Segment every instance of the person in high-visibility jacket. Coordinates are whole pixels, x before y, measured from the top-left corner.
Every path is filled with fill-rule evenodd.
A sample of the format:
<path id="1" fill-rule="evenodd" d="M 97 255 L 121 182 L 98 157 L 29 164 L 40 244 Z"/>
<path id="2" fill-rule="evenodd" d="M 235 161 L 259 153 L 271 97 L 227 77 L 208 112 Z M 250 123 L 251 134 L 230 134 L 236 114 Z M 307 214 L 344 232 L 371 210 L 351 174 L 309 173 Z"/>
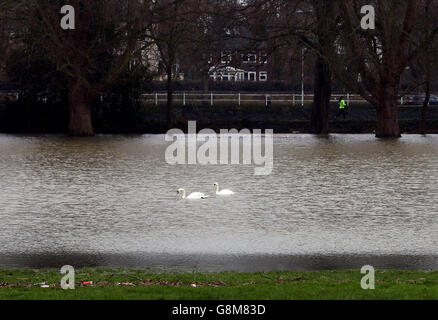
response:
<path id="1" fill-rule="evenodd" d="M 342 115 L 345 121 L 346 118 L 346 115 L 345 110 L 347 105 L 345 101 L 343 95 L 339 100 L 339 111 L 335 118 L 337 118 Z"/>

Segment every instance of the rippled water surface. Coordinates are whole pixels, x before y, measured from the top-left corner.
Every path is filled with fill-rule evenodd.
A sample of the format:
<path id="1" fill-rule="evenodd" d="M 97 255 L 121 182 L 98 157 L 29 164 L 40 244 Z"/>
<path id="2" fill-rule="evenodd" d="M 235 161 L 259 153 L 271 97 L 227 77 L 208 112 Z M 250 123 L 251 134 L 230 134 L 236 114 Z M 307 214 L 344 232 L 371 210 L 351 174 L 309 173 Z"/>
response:
<path id="1" fill-rule="evenodd" d="M 398 141 L 381 141 L 370 135 L 334 135 L 329 138 L 321 138 L 308 135 L 276 135 L 274 139 L 274 171 L 267 177 L 254 176 L 254 166 L 234 165 L 208 166 L 188 165 L 170 166 L 163 160 L 167 144 L 162 135 L 124 136 L 100 136 L 88 139 L 77 139 L 61 136 L 22 136 L 0 135 L 0 267 L 58 267 L 68 263 L 74 266 L 121 266 L 188 269 L 195 268 L 208 271 L 229 270 L 255 270 L 351 268 L 368 264 L 388 268 L 438 269 L 438 136 L 406 136 Z M 209 193 L 211 198 L 200 201 L 181 200 L 175 193 L 178 188 Z M 235 191 L 236 195 L 224 198 L 214 196 L 214 182 Z"/>

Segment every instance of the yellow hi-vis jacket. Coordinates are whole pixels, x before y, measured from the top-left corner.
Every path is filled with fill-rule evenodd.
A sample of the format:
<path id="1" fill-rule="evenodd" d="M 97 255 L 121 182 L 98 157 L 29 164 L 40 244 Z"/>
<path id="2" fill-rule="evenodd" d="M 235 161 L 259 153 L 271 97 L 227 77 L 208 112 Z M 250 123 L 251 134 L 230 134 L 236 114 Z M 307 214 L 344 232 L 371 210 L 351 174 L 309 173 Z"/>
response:
<path id="1" fill-rule="evenodd" d="M 339 103 L 339 109 L 345 109 L 346 105 L 346 103 L 344 99 L 342 99 Z"/>

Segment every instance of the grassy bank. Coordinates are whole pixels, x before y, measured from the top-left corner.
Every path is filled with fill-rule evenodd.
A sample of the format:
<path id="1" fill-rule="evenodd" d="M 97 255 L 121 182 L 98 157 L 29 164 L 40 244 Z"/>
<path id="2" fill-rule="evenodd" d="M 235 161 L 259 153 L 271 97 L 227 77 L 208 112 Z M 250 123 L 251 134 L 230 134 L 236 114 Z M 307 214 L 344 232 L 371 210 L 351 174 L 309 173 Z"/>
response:
<path id="1" fill-rule="evenodd" d="M 376 290 L 361 290 L 360 281 L 363 275 L 358 270 L 338 271 L 290 272 L 248 273 L 214 273 L 154 274 L 143 270 L 98 268 L 76 270 L 76 290 L 63 290 L 59 284 L 62 276 L 58 270 L 8 270 L 0 269 L 0 300 L 27 299 L 173 299 L 177 300 L 216 299 L 259 299 L 263 300 L 276 299 L 305 299 L 355 299 L 438 299 L 438 271 L 415 271 L 376 270 Z M 42 282 L 50 286 L 47 288 L 41 287 Z M 92 284 L 82 284 L 91 280 Z"/>
<path id="2" fill-rule="evenodd" d="M 306 104 L 304 107 L 273 103 L 268 111 L 264 105 L 255 103 L 238 105 L 230 103 L 219 103 L 215 106 L 205 105 L 187 105 L 175 104 L 173 109 L 174 119 L 173 127 L 187 130 L 187 121 L 197 121 L 198 130 L 209 128 L 218 131 L 222 129 L 273 129 L 275 133 L 309 133 L 312 104 Z M 160 134 L 168 132 L 166 106 L 161 104 L 157 106 L 147 104 L 138 107 L 100 108 L 94 106 L 92 115 L 95 132 L 99 134 L 141 134 L 145 133 Z M 0 105 L 0 133 L 67 133 L 69 114 L 66 106 L 50 105 L 28 105 L 12 104 Z M 330 122 L 329 126 L 332 133 L 373 133 L 376 126 L 376 113 L 373 106 L 362 103 L 352 104 L 347 110 L 347 116 L 346 120 L 334 118 L 338 111 L 336 103 L 332 103 L 329 114 Z M 421 106 L 399 106 L 399 113 L 400 125 L 402 133 L 419 133 Z M 429 133 L 438 133 L 438 106 L 431 106 L 427 113 L 427 127 Z"/>
<path id="3" fill-rule="evenodd" d="M 253 104 L 238 106 L 224 105 L 212 107 L 211 106 L 175 105 L 174 110 L 174 127 L 187 131 L 187 121 L 193 120 L 197 122 L 197 130 L 208 128 L 217 131 L 234 128 L 239 130 L 244 129 L 273 129 L 275 133 L 307 133 L 311 132 L 310 123 L 310 118 L 312 110 L 312 104 L 306 104 L 304 108 L 300 106 L 286 106 L 273 104 L 268 111 L 264 105 Z M 329 114 L 329 127 L 331 133 L 351 133 L 355 134 L 368 133 L 374 133 L 376 126 L 376 113 L 375 108 L 368 104 L 359 103 L 349 106 L 346 119 L 335 118 L 338 112 L 337 105 L 332 103 Z M 143 130 L 152 133 L 167 133 L 167 126 L 165 112 L 165 106 L 149 106 L 144 107 L 143 114 Z M 419 132 L 421 107 L 417 106 L 399 106 L 399 119 L 401 132 L 414 134 Z M 438 107 L 429 107 L 427 114 L 427 128 L 429 133 L 438 133 Z M 112 128 L 102 128 L 104 133 L 110 133 Z"/>

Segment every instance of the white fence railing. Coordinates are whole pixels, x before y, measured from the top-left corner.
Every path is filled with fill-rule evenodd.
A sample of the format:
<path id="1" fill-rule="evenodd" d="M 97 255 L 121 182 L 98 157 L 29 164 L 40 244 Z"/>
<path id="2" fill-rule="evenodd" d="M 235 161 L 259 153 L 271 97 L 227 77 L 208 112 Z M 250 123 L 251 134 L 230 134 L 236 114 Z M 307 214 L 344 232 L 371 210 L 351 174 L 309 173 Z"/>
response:
<path id="1" fill-rule="evenodd" d="M 263 104 L 267 106 L 271 104 L 278 103 L 290 105 L 304 105 L 305 103 L 312 102 L 314 95 L 312 94 L 282 93 L 212 93 L 175 92 L 173 95 L 173 99 L 175 103 L 179 103 L 185 105 L 200 103 L 207 104 L 213 106 L 217 104 L 232 103 L 240 106 L 245 103 L 254 103 Z M 157 93 L 143 94 L 142 98 L 144 102 L 157 105 L 167 103 L 167 92 L 155 92 Z M 331 98 L 331 102 L 337 102 L 342 95 L 345 99 L 348 105 L 353 102 L 366 102 L 363 98 L 358 95 L 350 94 L 333 94 Z"/>

